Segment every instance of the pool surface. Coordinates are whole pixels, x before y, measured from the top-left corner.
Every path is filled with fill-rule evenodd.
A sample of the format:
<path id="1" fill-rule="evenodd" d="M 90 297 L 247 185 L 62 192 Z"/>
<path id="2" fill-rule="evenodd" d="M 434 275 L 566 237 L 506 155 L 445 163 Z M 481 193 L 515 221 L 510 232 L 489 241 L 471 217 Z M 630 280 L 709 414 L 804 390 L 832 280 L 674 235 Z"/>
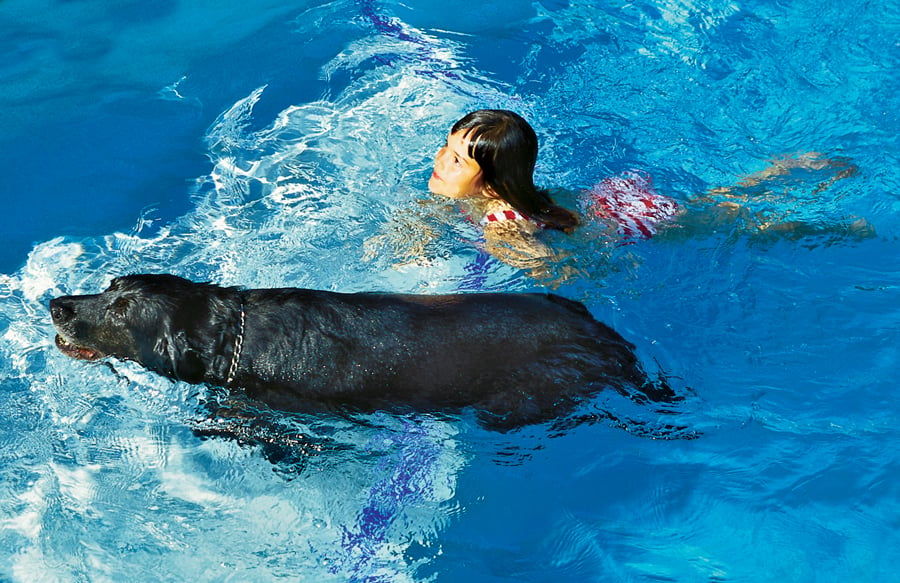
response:
<path id="1" fill-rule="evenodd" d="M 575 2 L 296 1 L 186 2 L 5 0 L 0 6 L 5 58 L 0 70 L 0 581 L 42 582 L 123 581 L 887 581 L 900 561 L 900 397 L 895 387 L 900 363 L 900 9 L 891 2 Z M 503 434 L 483 429 L 469 410 L 456 415 L 290 415 L 263 410 L 253 419 L 216 419 L 205 414 L 216 391 L 169 381 L 124 361 L 84 364 L 57 352 L 46 304 L 55 295 L 98 292 L 115 276 L 135 272 L 166 272 L 227 285 L 433 293 L 552 290 L 579 301 L 631 341 L 651 372 L 664 374 L 685 400 L 661 411 L 607 391 L 584 405 L 579 413 L 594 422 L 541 424 Z M 686 239 L 660 238 L 620 246 L 587 229 L 551 240 L 570 257 L 555 278 L 535 278 L 481 254 L 478 228 L 426 189 L 432 158 L 456 118 L 483 106 L 514 109 L 532 122 L 542 142 L 537 182 L 573 193 L 632 168 L 650 174 L 659 192 L 684 200 L 762 170 L 774 158 L 811 152 L 857 165 L 857 173 L 830 183 L 828 171 L 798 171 L 740 192 L 754 211 L 820 226 L 866 218 L 877 236 L 757 237 L 730 227 Z"/>

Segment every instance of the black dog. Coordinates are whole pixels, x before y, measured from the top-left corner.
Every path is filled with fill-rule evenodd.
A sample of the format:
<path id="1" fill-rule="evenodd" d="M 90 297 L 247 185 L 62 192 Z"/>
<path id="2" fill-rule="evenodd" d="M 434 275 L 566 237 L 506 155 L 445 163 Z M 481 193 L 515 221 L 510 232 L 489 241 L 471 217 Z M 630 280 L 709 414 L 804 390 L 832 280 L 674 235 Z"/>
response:
<path id="1" fill-rule="evenodd" d="M 109 356 L 134 361 L 171 379 L 243 389 L 249 397 L 279 410 L 300 411 L 335 408 L 442 411 L 474 407 L 486 424 L 502 430 L 546 420 L 567 412 L 582 398 L 608 386 L 639 399 L 669 400 L 674 396 L 664 383 L 651 383 L 637 362 L 632 345 L 612 329 L 594 319 L 582 304 L 554 295 L 490 293 L 454 295 L 347 294 L 291 288 L 243 290 L 193 282 L 171 275 L 134 275 L 116 278 L 105 292 L 93 295 L 59 297 L 49 303 L 57 333 L 56 344 L 62 352 L 77 359 L 94 360 Z"/>

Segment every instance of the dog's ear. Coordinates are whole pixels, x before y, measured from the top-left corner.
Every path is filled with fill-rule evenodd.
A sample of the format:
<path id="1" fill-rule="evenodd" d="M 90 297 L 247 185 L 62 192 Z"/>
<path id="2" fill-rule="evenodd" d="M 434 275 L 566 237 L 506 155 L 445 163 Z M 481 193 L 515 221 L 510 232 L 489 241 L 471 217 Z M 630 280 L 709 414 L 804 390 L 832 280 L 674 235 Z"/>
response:
<path id="1" fill-rule="evenodd" d="M 182 353 L 181 359 L 176 364 L 175 373 L 178 378 L 192 384 L 202 383 L 204 381 L 206 368 L 202 358 L 194 349 L 189 349 Z"/>
<path id="2" fill-rule="evenodd" d="M 165 374 L 173 378 L 195 384 L 203 382 L 206 370 L 202 357 L 197 351 L 190 347 L 185 333 L 181 331 L 171 336 L 165 335 L 159 339 L 154 350 L 164 363 Z"/>

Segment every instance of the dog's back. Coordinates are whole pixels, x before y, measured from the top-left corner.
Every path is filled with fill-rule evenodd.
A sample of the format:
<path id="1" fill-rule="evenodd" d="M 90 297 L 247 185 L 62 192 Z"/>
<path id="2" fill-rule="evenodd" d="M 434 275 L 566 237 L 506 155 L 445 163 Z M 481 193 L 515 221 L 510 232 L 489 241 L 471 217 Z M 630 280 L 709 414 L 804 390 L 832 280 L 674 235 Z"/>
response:
<path id="1" fill-rule="evenodd" d="M 648 382 L 629 343 L 609 327 L 595 320 L 582 304 L 549 294 L 476 294 L 431 296 L 366 293 L 352 294 L 287 289 L 245 291 L 246 331 L 244 352 L 236 383 L 259 399 L 287 409 L 301 408 L 310 397 L 317 401 L 372 409 L 403 405 L 425 410 L 472 406 L 516 423 L 555 416 L 565 403 L 606 387 L 640 391 Z"/>

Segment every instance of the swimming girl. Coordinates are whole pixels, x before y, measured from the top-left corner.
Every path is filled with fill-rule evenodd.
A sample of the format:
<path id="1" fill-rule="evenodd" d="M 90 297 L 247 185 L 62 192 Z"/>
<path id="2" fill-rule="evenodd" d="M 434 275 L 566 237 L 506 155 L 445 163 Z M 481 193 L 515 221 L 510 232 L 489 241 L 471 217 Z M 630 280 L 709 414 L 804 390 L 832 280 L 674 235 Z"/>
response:
<path id="1" fill-rule="evenodd" d="M 536 131 L 519 114 L 505 110 L 479 110 L 468 114 L 454 124 L 444 145 L 437 153 L 428 186 L 432 193 L 459 200 L 469 207 L 472 218 L 483 227 L 487 252 L 515 267 L 531 268 L 557 255 L 536 236 L 543 228 L 571 233 L 583 219 L 601 223 L 604 233 L 621 241 L 647 238 L 679 228 L 684 232 L 740 221 L 753 232 L 790 233 L 801 235 L 836 230 L 790 222 L 769 221 L 733 200 L 741 198 L 728 189 L 715 189 L 708 195 L 684 202 L 656 193 L 648 174 L 633 171 L 605 179 L 583 194 L 583 218 L 555 203 L 548 192 L 534 186 L 533 176 L 538 150 Z M 855 172 L 855 166 L 809 155 L 778 161 L 765 170 L 742 180 L 738 186 L 749 187 L 798 167 L 816 170 L 831 166 L 840 169 L 834 178 L 819 188 Z M 866 222 L 855 222 L 858 231 L 872 230 Z M 843 230 L 854 231 L 853 225 Z"/>
<path id="2" fill-rule="evenodd" d="M 473 217 L 484 229 L 486 250 L 491 254 L 514 267 L 529 268 L 555 256 L 553 251 L 535 236 L 542 229 L 547 228 L 571 233 L 580 222 L 575 213 L 556 204 L 546 190 L 538 189 L 533 183 L 533 174 L 537 158 L 538 142 L 535 131 L 520 115 L 504 110 L 480 110 L 468 114 L 454 124 L 444 146 L 438 151 L 428 185 L 430 192 L 453 199 L 460 199 L 469 205 Z"/>

